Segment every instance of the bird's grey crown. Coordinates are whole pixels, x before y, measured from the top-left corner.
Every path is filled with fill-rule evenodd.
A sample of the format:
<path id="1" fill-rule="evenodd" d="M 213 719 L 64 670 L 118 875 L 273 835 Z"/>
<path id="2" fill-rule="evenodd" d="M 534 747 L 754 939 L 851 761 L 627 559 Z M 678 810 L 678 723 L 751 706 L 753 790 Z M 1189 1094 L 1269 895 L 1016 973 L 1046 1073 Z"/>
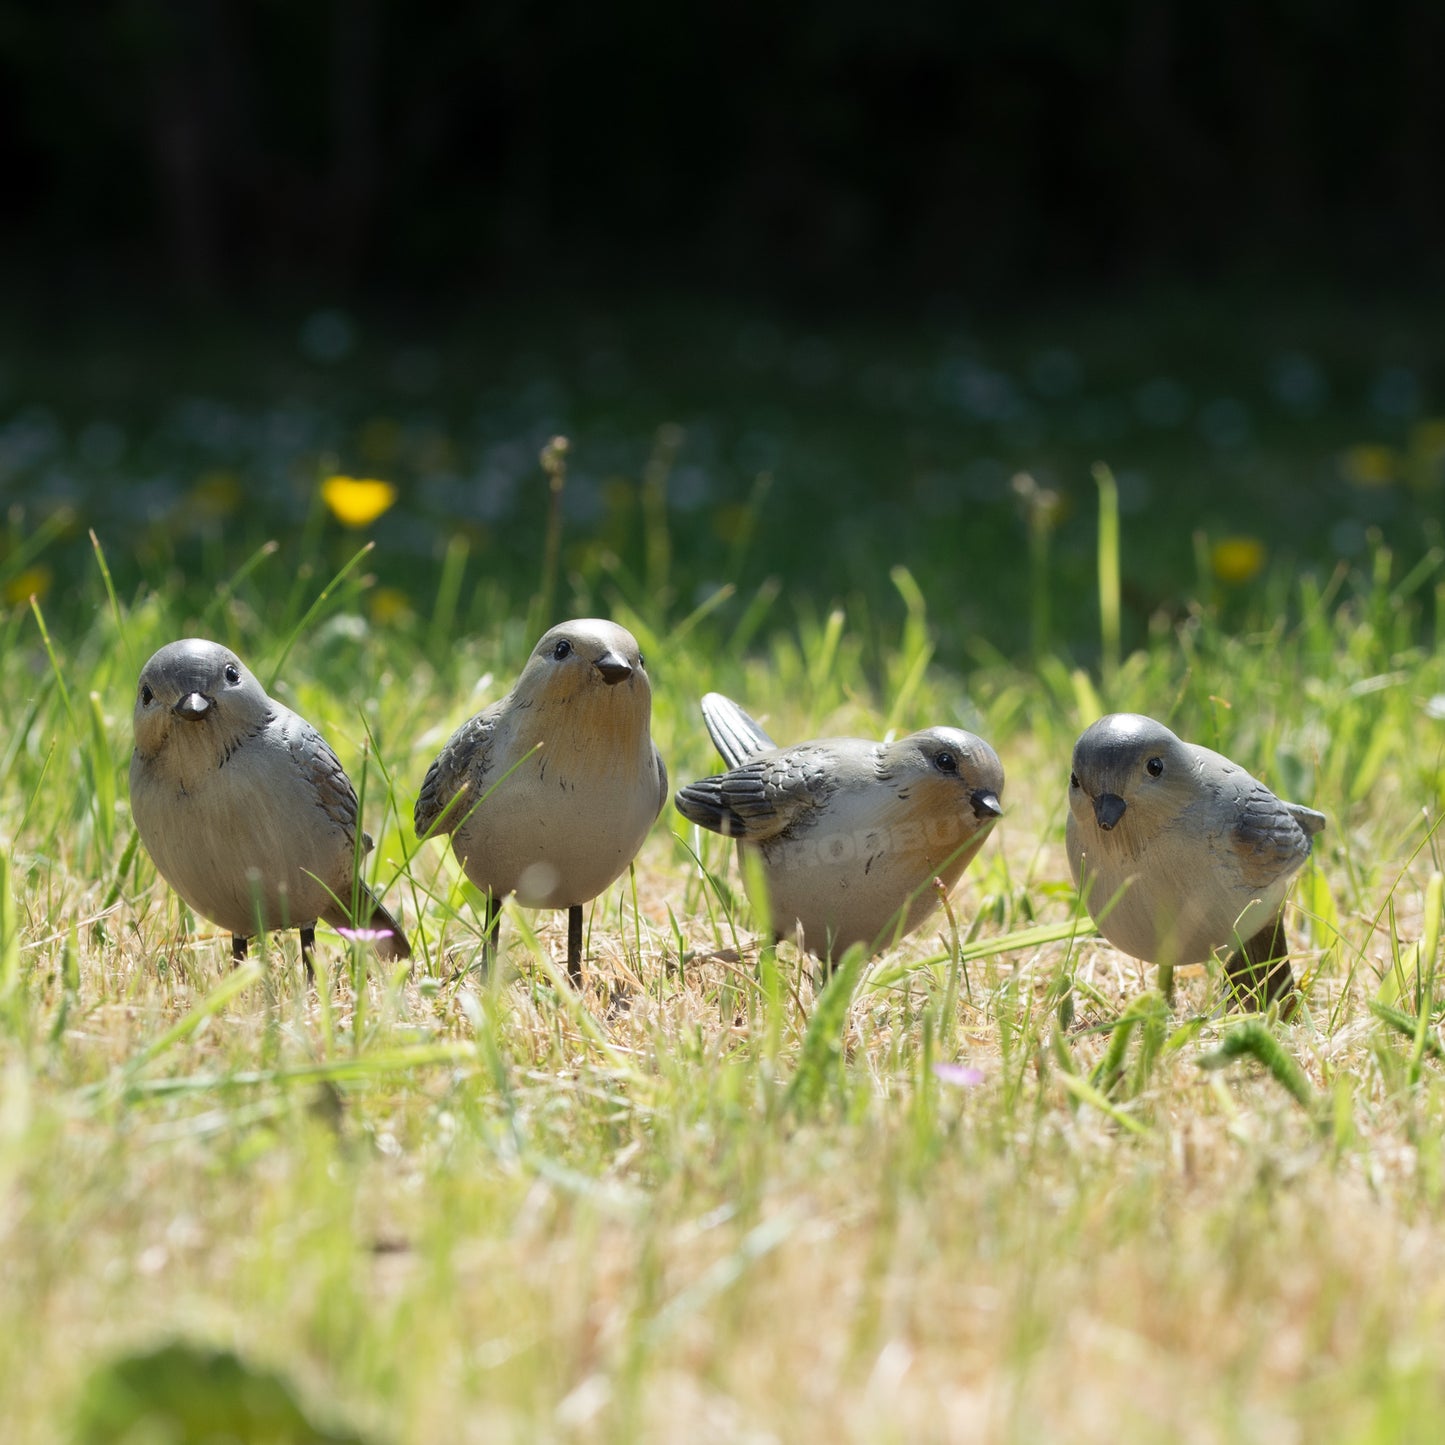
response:
<path id="1" fill-rule="evenodd" d="M 227 665 L 234 665 L 245 676 L 244 664 L 229 649 L 205 639 L 187 638 L 168 644 L 153 655 L 143 670 L 141 682 L 163 682 L 184 697 L 188 692 L 213 690 Z"/>
<path id="2" fill-rule="evenodd" d="M 1103 716 L 1085 730 L 1074 745 L 1073 762 L 1075 771 L 1128 769 L 1139 759 L 1154 751 L 1165 751 L 1180 744 L 1177 736 L 1156 720 L 1140 714 L 1120 713 Z"/>
<path id="3" fill-rule="evenodd" d="M 935 764 L 940 753 L 947 751 L 954 753 L 959 776 L 973 775 L 977 787 L 996 792 L 1004 787 L 1004 775 L 1002 765 L 992 747 L 983 739 L 963 729 L 943 726 L 931 728 L 902 739 L 900 743 L 916 746 L 918 750 L 931 764 Z"/>
<path id="4" fill-rule="evenodd" d="M 642 665 L 641 657 L 634 644 L 630 650 L 625 645 L 631 636 L 625 629 L 607 619 L 580 618 L 558 624 L 551 628 L 539 639 L 531 654 L 532 659 L 551 657 L 558 642 L 567 641 L 575 651 L 581 643 L 597 651 L 598 657 L 616 649 L 629 664 Z"/>

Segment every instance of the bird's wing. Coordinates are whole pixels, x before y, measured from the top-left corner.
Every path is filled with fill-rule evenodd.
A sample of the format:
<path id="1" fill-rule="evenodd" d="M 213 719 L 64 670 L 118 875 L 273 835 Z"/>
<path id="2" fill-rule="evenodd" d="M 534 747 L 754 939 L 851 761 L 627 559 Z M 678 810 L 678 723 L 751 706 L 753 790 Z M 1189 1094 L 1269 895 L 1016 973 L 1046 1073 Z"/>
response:
<path id="1" fill-rule="evenodd" d="M 449 833 L 462 822 L 468 811 L 486 791 L 485 779 L 490 769 L 497 715 L 490 707 L 461 725 L 444 746 L 425 776 L 414 810 L 414 828 L 418 839 L 424 839 L 438 832 Z"/>
<path id="2" fill-rule="evenodd" d="M 761 843 L 796 827 L 827 801 L 836 785 L 829 768 L 827 755 L 806 746 L 773 753 L 716 776 L 697 781 L 679 790 L 675 800 L 678 810 L 689 820 L 725 836 Z"/>
<path id="3" fill-rule="evenodd" d="M 1327 822 L 1326 814 L 1299 804 L 1286 802 L 1282 805 L 1287 809 L 1307 836 L 1311 838 L 1325 830 Z"/>
<path id="4" fill-rule="evenodd" d="M 1251 886 L 1267 887 L 1301 866 L 1310 851 L 1309 835 L 1291 806 L 1282 802 L 1262 784 L 1256 783 L 1244 796 L 1230 833 L 1230 843 L 1240 863 L 1244 879 Z M 1314 815 L 1323 827 L 1322 815 Z"/>
<path id="5" fill-rule="evenodd" d="M 707 729 L 717 750 L 729 767 L 735 770 L 757 754 L 775 749 L 775 743 L 756 721 L 739 705 L 722 694 L 708 693 L 702 698 L 701 709 Z"/>
<path id="6" fill-rule="evenodd" d="M 355 847 L 359 809 L 358 797 L 337 756 L 322 736 L 299 715 L 278 709 L 276 724 L 297 766 L 326 814 L 344 830 L 348 854 Z M 382 959 L 404 959 L 410 957 L 410 947 L 401 925 L 364 882 L 356 881 L 357 914 L 354 920 L 351 915 L 351 895 L 348 887 L 331 882 L 340 905 L 329 903 L 320 916 L 337 928 L 363 927 L 381 935 L 375 942 L 376 951 Z M 361 832 L 362 853 L 369 853 L 375 845 L 369 834 Z"/>
<path id="7" fill-rule="evenodd" d="M 356 793 L 337 756 L 322 736 L 300 716 L 277 705 L 272 725 L 288 752 L 298 772 L 310 790 L 316 803 L 353 841 L 358 824 L 359 805 Z"/>

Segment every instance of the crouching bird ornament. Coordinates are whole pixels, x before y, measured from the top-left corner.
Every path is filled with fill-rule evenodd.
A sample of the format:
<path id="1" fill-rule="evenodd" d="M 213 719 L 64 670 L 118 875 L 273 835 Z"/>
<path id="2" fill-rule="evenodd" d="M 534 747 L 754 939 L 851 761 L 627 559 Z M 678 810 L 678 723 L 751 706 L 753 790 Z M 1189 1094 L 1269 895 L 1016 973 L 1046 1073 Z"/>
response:
<path id="1" fill-rule="evenodd" d="M 702 700 L 703 721 L 729 770 L 680 788 L 674 802 L 684 818 L 737 841 L 740 854 L 753 853 L 759 863 L 775 932 L 798 941 L 816 957 L 836 959 L 856 942 L 875 952 L 923 924 L 966 869 L 1000 817 L 1004 772 L 995 751 L 981 738 L 955 727 L 934 727 L 885 743 L 856 738 L 825 738 L 779 747 L 742 707 L 721 694 L 709 693 Z"/>
<path id="2" fill-rule="evenodd" d="M 1065 842 L 1074 881 L 1103 936 L 1127 954 L 1165 967 L 1205 961 L 1228 948 L 1224 971 L 1242 1006 L 1256 1010 L 1274 1002 L 1292 1008 L 1294 984 L 1283 926 L 1283 904 L 1291 880 L 1304 865 L 1327 819 L 1319 811 L 1280 799 L 1236 763 L 1214 751 L 1183 741 L 1160 722 L 1135 713 L 1101 717 L 1079 737 L 1073 752 Z"/>

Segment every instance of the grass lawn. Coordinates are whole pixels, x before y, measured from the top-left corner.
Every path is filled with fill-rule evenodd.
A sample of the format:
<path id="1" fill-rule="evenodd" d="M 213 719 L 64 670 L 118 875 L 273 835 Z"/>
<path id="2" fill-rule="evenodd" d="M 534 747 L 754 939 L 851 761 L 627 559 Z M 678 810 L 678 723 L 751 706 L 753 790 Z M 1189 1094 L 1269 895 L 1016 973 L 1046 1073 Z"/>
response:
<path id="1" fill-rule="evenodd" d="M 582 557 L 574 519 L 553 572 L 533 527 L 509 584 L 487 569 L 508 548 L 465 530 L 408 572 L 402 509 L 377 523 L 368 555 L 311 503 L 264 553 L 241 526 L 120 548 L 34 511 L 13 515 L 0 581 L 52 565 L 51 593 L 0 618 L 0 1374 L 7 1440 L 200 1440 L 187 1432 L 120 1434 L 116 1360 L 173 1343 L 233 1352 L 241 1369 L 221 1379 L 183 1351 L 131 1369 L 140 1393 L 184 1393 L 188 1361 L 210 1414 L 255 1419 L 268 1380 L 294 1415 L 232 1432 L 253 1440 L 480 1441 L 1433 1441 L 1445 1402 L 1445 1044 L 1435 1018 L 1445 871 L 1437 827 L 1445 795 L 1445 559 L 1423 527 L 1398 553 L 1370 535 L 1338 565 L 1299 565 L 1268 530 L 1264 570 L 1237 589 L 1192 571 L 1166 605 L 1139 605 L 1129 590 L 1159 559 L 1125 506 L 1123 559 L 1095 546 L 1095 483 L 1075 486 L 1083 545 L 1051 532 L 1064 557 L 1015 569 L 1019 617 L 1009 647 L 959 626 L 943 542 L 858 589 L 813 571 L 806 590 L 746 548 L 767 503 L 744 499 L 706 574 L 689 564 L 688 523 L 644 472 L 629 503 L 635 551 Z M 989 738 L 1006 767 L 1005 817 L 938 919 L 874 962 L 820 980 L 789 945 L 760 957 L 729 845 L 664 812 L 634 871 L 589 910 L 586 988 L 566 987 L 563 917 L 506 909 L 500 967 L 483 977 L 477 900 L 440 844 L 415 845 L 410 810 L 426 766 L 454 725 L 507 688 L 546 620 L 600 611 L 637 632 L 654 682 L 654 734 L 677 784 L 716 768 L 696 704 L 708 688 L 738 697 L 781 739 L 955 723 Z M 306 989 L 293 934 L 233 971 L 228 940 L 185 912 L 136 843 L 126 793 L 132 695 L 141 663 L 163 642 L 194 631 L 224 639 L 330 738 L 362 793 L 372 878 L 412 931 L 414 965 L 388 972 L 323 929 L 318 989 Z M 1287 918 L 1307 1003 L 1292 1023 L 1218 1016 L 1219 978 L 1182 969 L 1171 1008 L 1150 971 L 1101 942 L 1078 909 L 1062 846 L 1069 750 L 1080 729 L 1105 709 L 1149 711 L 1330 818 Z M 1026 524 L 1006 499 L 1015 553 L 1028 559 Z"/>

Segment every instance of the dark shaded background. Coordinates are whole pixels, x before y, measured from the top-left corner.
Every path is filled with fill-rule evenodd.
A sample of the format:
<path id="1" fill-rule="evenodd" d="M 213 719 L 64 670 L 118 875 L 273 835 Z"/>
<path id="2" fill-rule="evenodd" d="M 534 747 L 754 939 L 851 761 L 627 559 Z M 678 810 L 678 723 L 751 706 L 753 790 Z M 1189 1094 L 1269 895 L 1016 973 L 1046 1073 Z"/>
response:
<path id="1" fill-rule="evenodd" d="M 1404 572 L 1440 544 L 1444 503 L 1445 7 L 1436 0 L 1091 3 L 702 5 L 156 0 L 47 6 L 0 0 L 0 157 L 6 196 L 0 275 L 0 602 L 22 607 L 37 564 L 58 610 L 94 572 L 88 527 L 110 548 L 119 583 L 206 598 L 268 536 L 295 567 L 298 531 L 326 566 L 358 544 L 320 511 L 319 480 L 334 470 L 394 481 L 400 501 L 376 528 L 375 572 L 425 616 L 448 539 L 468 544 L 467 625 L 487 626 L 535 589 L 548 498 L 536 457 L 554 432 L 572 438 L 562 562 L 574 605 L 632 604 L 675 619 L 730 580 L 729 627 L 768 586 L 798 615 L 845 596 L 853 619 L 899 613 L 888 570 L 902 562 L 922 584 L 954 661 L 981 637 L 1010 652 L 1039 642 L 1040 575 L 1048 574 L 1052 641 L 1087 659 L 1097 640 L 1093 461 L 1107 460 L 1121 479 L 1127 640 L 1211 597 L 1242 619 L 1283 606 L 1294 571 L 1370 570 L 1383 546 Z M 1048 558 L 1028 566 L 1021 471 L 1056 499 Z M 1259 539 L 1267 566 L 1255 577 L 1213 577 L 1210 545 L 1236 533 Z"/>
<path id="2" fill-rule="evenodd" d="M 999 301 L 1151 279 L 1249 276 L 1392 285 L 1439 276 L 1445 215 L 1445 8 L 1433 0 L 978 4 L 879 3 L 667 5 L 644 0 L 388 4 L 381 0 L 121 0 L 117 3 L 0 6 L 0 158 L 8 200 L 3 259 L 9 272 L 62 289 L 144 285 L 201 299 L 275 297 L 279 290 L 426 300 L 544 285 L 698 285 L 830 302 L 944 292 Z"/>

